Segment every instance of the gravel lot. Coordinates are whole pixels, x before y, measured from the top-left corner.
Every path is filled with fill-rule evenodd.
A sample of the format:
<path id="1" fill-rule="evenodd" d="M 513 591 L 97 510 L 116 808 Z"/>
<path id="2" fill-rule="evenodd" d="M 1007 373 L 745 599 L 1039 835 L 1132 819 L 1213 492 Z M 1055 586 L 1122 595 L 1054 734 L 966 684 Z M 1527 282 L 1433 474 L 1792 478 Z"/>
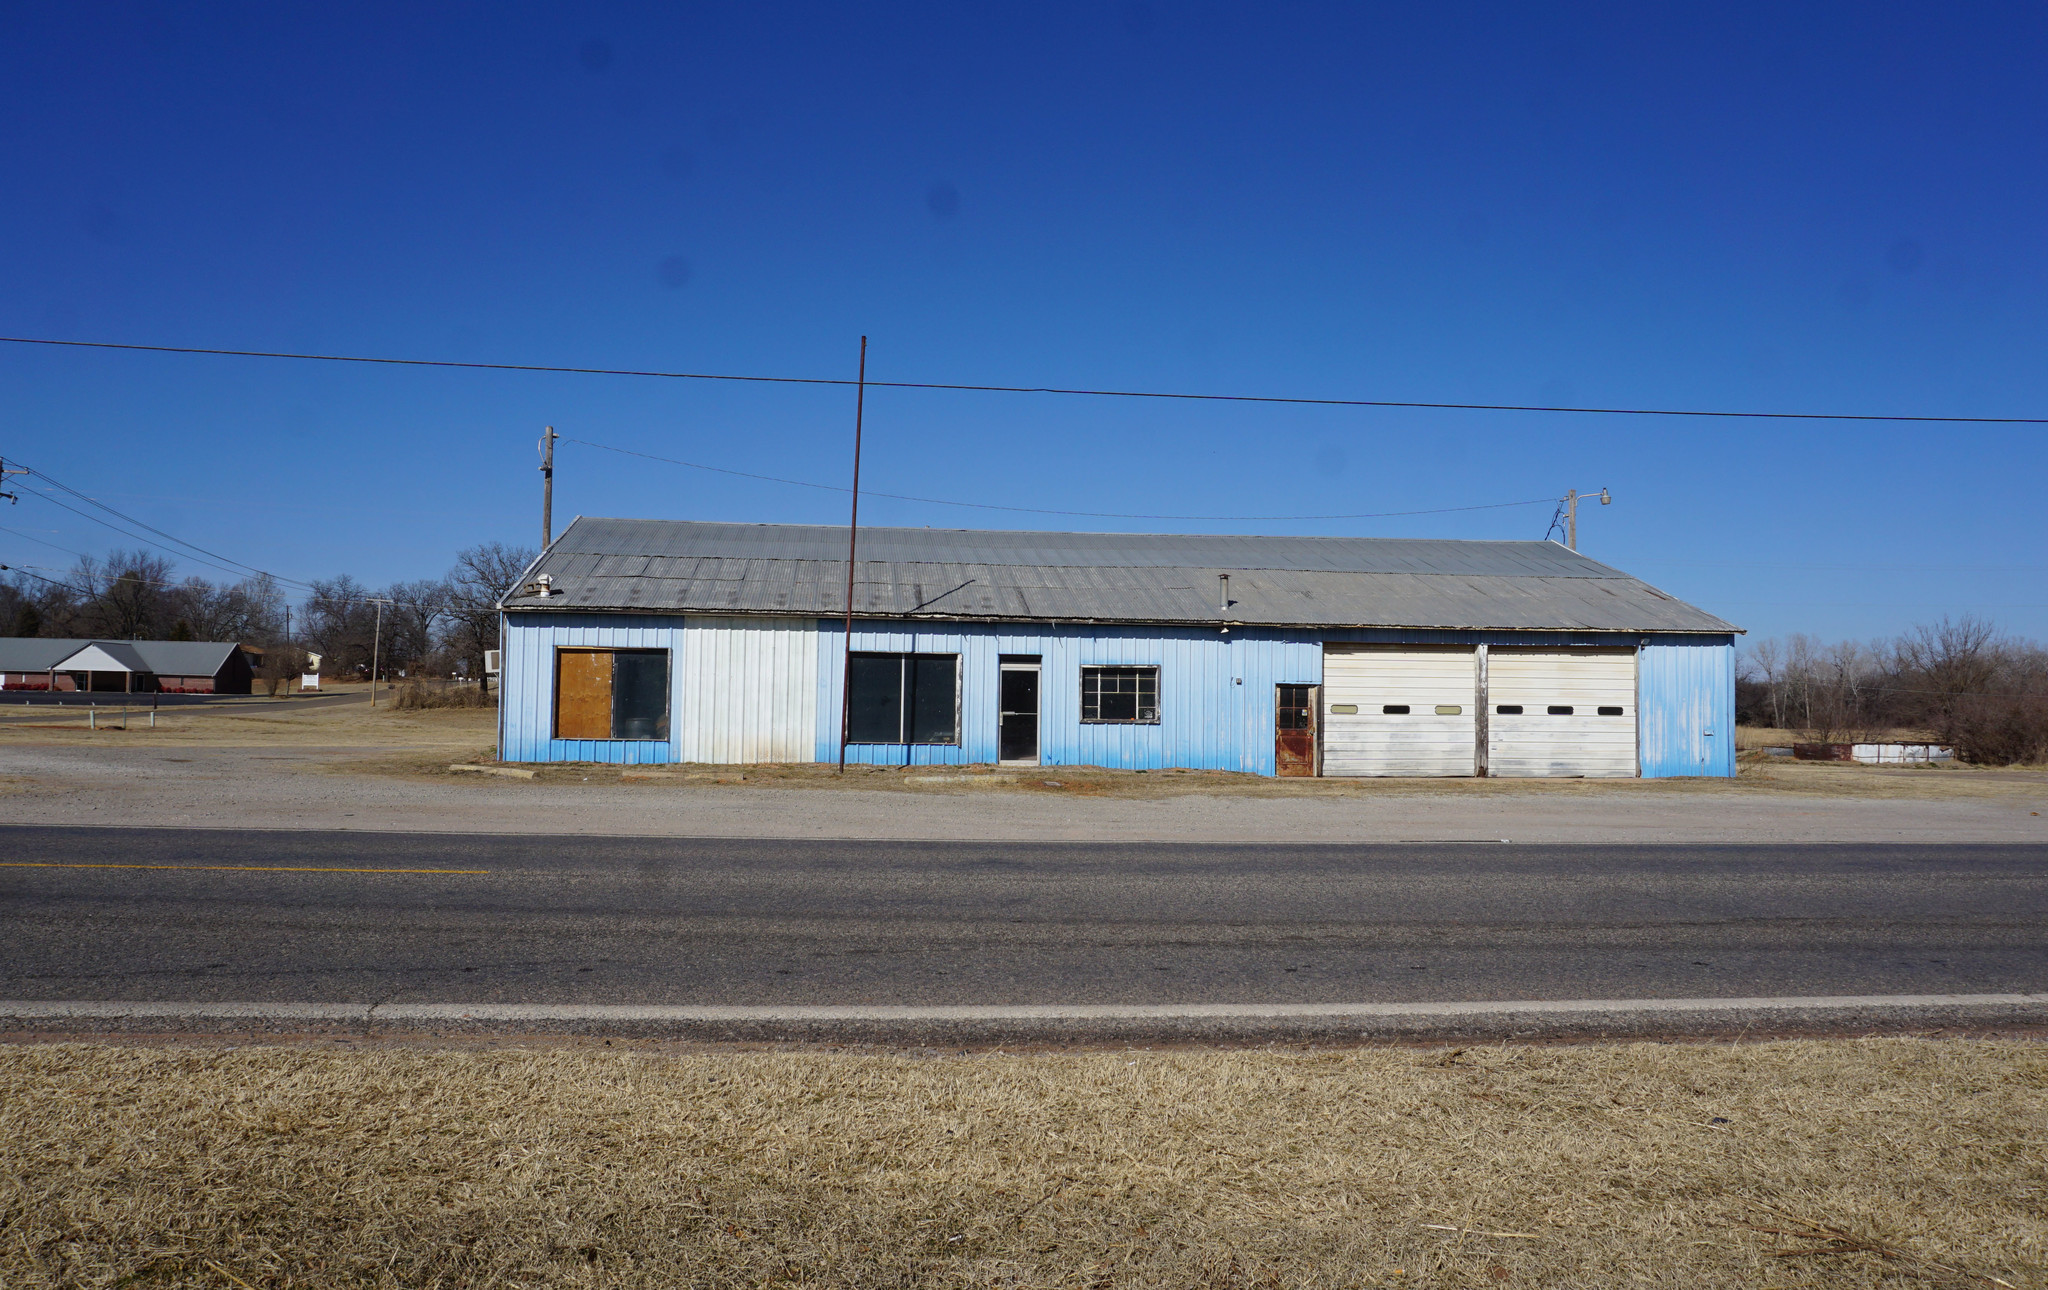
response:
<path id="1" fill-rule="evenodd" d="M 533 781 L 448 772 L 447 765 L 482 753 L 472 733 L 457 727 L 443 741 L 239 744 L 226 742 L 36 741 L 24 731 L 0 731 L 0 819 L 24 824 L 334 829 L 775 838 L 1202 841 L 1419 841 L 1509 839 L 1519 842 L 2048 842 L 2048 775 L 1993 779 L 1957 772 L 1857 772 L 1787 788 L 1779 783 L 1423 781 L 1306 784 L 1299 789 L 1221 777 L 1171 782 L 1057 769 L 991 788 L 945 773 L 864 775 L 847 788 L 828 786 L 813 772 L 781 777 L 736 769 L 623 782 L 616 768 L 556 769 Z M 1912 796 L 1882 795 L 1887 778 Z"/>

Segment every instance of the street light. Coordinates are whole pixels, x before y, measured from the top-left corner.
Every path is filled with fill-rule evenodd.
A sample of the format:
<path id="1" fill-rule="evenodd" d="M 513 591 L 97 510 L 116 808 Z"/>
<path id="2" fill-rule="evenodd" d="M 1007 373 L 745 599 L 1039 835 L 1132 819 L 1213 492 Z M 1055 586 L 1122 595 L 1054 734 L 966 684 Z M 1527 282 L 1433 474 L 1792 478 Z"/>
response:
<path id="1" fill-rule="evenodd" d="M 1567 540 L 1566 545 L 1573 551 L 1577 551 L 1576 534 L 1576 516 L 1578 504 L 1582 499 L 1591 497 L 1593 494 L 1582 494 L 1576 489 L 1571 489 L 1563 501 Z M 1599 501 L 1603 506 L 1612 504 L 1612 497 L 1604 485 L 1597 496 Z"/>

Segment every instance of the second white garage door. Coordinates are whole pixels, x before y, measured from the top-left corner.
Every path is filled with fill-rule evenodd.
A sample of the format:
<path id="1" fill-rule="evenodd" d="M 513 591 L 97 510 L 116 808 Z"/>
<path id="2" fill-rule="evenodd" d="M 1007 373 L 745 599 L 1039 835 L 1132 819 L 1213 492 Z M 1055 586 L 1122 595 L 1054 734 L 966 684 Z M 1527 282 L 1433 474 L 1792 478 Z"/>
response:
<path id="1" fill-rule="evenodd" d="M 1634 777 L 1637 773 L 1636 720 L 1636 662 L 1633 650 L 1601 649 L 1558 650 L 1496 647 L 1489 652 L 1489 774 L 1500 777 Z"/>
<path id="2" fill-rule="evenodd" d="M 1455 776 L 1475 774 L 1475 735 L 1476 653 L 1470 647 L 1394 648 L 1326 643 L 1324 665 L 1323 773 L 1327 776 Z"/>

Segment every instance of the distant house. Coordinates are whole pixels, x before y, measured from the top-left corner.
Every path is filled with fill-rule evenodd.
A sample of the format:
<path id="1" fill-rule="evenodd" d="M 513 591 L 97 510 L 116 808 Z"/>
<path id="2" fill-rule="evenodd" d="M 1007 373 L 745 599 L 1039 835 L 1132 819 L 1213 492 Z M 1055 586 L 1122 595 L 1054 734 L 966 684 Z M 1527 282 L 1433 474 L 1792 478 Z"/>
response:
<path id="1" fill-rule="evenodd" d="M 247 653 L 235 642 L 121 641 L 41 638 L 0 638 L 0 688 L 9 691 L 71 691 L 78 692 L 251 694 L 254 671 Z"/>

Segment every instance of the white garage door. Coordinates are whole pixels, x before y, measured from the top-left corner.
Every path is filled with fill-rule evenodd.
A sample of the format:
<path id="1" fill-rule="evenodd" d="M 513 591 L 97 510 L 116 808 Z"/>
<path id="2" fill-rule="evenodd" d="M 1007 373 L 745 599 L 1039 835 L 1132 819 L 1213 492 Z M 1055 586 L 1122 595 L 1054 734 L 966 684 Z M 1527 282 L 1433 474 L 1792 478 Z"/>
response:
<path id="1" fill-rule="evenodd" d="M 1595 649 L 1563 650 L 1496 647 L 1489 652 L 1489 774 L 1500 777 L 1634 777 L 1637 773 L 1636 659 L 1633 650 Z"/>
<path id="2" fill-rule="evenodd" d="M 1403 648 L 1326 644 L 1324 666 L 1324 774 L 1328 776 L 1471 776 L 1475 769 L 1476 652 L 1469 647 Z"/>

